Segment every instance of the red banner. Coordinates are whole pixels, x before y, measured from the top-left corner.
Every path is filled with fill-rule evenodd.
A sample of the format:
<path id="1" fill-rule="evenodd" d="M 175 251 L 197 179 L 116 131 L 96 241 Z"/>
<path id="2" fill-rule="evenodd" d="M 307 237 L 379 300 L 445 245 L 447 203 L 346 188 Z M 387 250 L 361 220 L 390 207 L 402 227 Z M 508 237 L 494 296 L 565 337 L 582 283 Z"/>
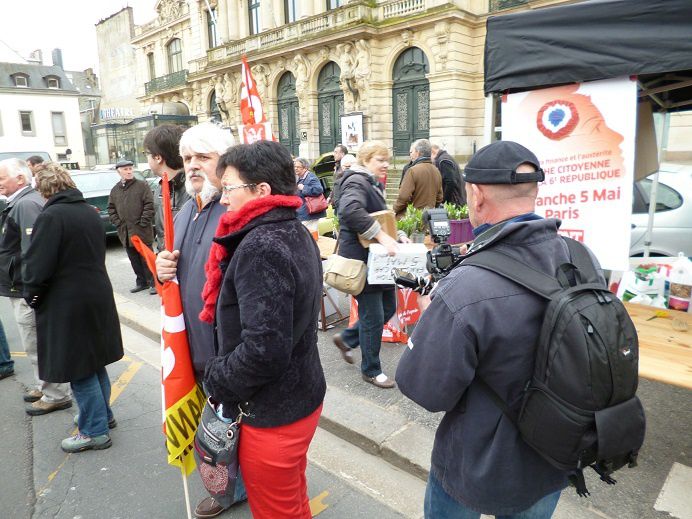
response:
<path id="1" fill-rule="evenodd" d="M 410 289 L 406 289 L 396 288 L 397 306 L 397 310 L 390 320 L 383 325 L 382 342 L 401 343 L 405 343 L 409 340 L 406 331 L 406 327 L 417 322 L 420 316 L 420 310 L 418 304 L 418 295 Z M 349 321 L 349 326 L 353 326 L 358 320 L 358 305 L 355 298 L 351 297 Z"/>
<path id="2" fill-rule="evenodd" d="M 157 288 L 162 300 L 162 323 L 161 342 L 163 419 L 163 431 L 165 435 L 168 454 L 168 463 L 179 467 L 188 475 L 195 469 L 195 462 L 192 453 L 192 444 L 206 398 L 195 380 L 184 321 L 182 303 L 177 278 L 160 284 L 156 275 L 155 261 L 156 257 L 153 251 L 136 236 L 131 239 L 134 246 L 144 258 L 153 275 Z M 162 180 L 162 195 L 166 250 L 173 251 L 173 224 L 168 177 L 165 173 Z"/>

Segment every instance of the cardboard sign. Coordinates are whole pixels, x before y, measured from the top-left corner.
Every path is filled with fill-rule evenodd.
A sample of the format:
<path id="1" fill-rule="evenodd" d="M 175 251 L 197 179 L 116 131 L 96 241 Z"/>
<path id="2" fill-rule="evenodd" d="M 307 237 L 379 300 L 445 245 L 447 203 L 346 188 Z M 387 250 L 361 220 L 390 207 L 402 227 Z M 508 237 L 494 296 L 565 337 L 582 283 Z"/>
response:
<path id="1" fill-rule="evenodd" d="M 404 270 L 416 276 L 424 276 L 428 275 L 426 267 L 426 257 L 427 249 L 424 244 L 416 243 L 398 244 L 399 252 L 394 256 L 389 256 L 384 246 L 378 243 L 370 245 L 367 265 L 368 267 L 368 283 L 374 285 L 394 285 L 394 279 L 392 275 L 392 269 L 396 268 Z"/>

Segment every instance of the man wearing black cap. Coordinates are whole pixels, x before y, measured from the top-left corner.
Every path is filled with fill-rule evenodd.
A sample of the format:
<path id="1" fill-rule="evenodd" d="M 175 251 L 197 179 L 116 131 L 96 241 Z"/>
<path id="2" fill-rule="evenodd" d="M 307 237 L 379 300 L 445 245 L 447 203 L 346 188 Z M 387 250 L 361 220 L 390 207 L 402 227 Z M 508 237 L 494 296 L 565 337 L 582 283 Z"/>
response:
<path id="1" fill-rule="evenodd" d="M 145 181 L 134 179 L 133 161 L 121 160 L 115 165 L 121 179 L 111 190 L 108 206 L 109 220 L 117 228 L 118 236 L 126 251 L 136 277 L 136 285 L 129 292 L 134 293 L 150 288 L 153 284 L 153 277 L 142 258 L 133 246 L 131 240 L 132 236 L 138 236 L 149 248 L 153 241 L 153 226 L 154 212 L 152 192 Z"/>
<path id="2" fill-rule="evenodd" d="M 557 504 L 561 490 L 567 486 L 567 473 L 553 467 L 522 440 L 517 429 L 481 386 L 481 379 L 499 395 L 517 415 L 522 391 L 533 372 L 536 343 L 547 304 L 537 295 L 492 271 L 462 264 L 450 272 L 436 287 L 399 363 L 396 380 L 402 393 L 432 412 L 446 412 L 437 432 L 432 454 L 432 465 L 425 498 L 425 518 L 478 517 L 482 514 L 529 518 L 550 518 Z M 559 220 L 541 218 L 534 213 L 538 184 L 544 177 L 537 158 L 531 151 L 514 142 L 502 141 L 484 147 L 473 156 L 464 170 L 465 189 L 475 240 L 467 254 L 492 247 L 550 276 L 569 259 L 568 247 L 558 234 Z"/>

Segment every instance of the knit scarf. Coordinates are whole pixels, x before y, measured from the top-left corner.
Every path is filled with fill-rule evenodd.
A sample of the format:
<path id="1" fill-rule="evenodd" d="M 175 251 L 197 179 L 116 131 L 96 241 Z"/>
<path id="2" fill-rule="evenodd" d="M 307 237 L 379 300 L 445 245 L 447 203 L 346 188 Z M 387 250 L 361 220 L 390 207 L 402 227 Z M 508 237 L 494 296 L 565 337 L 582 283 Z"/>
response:
<path id="1" fill-rule="evenodd" d="M 296 209 L 302 206 L 302 200 L 296 195 L 270 195 L 268 196 L 254 199 L 244 204 L 239 210 L 226 212 L 220 218 L 215 237 L 223 237 L 240 230 L 254 219 L 278 207 L 290 207 Z M 215 308 L 223 276 L 220 265 L 233 251 L 228 250 L 225 246 L 213 241 L 210 250 L 209 256 L 205 266 L 206 280 L 202 293 L 203 308 L 198 317 L 204 322 L 213 323 L 215 314 Z"/>

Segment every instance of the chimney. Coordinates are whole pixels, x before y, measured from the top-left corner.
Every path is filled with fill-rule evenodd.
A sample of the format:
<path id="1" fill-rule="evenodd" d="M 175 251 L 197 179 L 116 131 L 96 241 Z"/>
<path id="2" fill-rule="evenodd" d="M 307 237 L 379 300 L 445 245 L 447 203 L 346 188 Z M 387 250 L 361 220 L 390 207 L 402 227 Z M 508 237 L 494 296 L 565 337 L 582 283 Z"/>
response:
<path id="1" fill-rule="evenodd" d="M 63 70 L 63 65 L 62 54 L 61 49 L 57 48 L 52 50 L 52 57 L 53 65 L 59 67 Z"/>
<path id="2" fill-rule="evenodd" d="M 36 63 L 39 65 L 43 65 L 42 52 L 40 49 L 36 49 L 30 53 L 29 57 L 27 61 L 34 62 L 32 63 Z"/>

